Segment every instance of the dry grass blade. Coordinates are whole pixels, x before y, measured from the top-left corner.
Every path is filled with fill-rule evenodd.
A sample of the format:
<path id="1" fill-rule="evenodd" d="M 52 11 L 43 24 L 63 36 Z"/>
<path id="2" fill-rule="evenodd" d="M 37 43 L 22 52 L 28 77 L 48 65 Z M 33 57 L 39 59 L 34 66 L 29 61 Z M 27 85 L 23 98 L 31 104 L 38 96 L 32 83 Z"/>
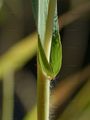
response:
<path id="1" fill-rule="evenodd" d="M 77 120 L 78 116 L 79 118 L 82 113 L 90 103 L 90 80 L 88 80 L 88 81 L 84 86 L 75 97 L 71 102 L 60 116 L 58 120 Z M 85 119 L 88 120 L 89 120 L 89 118 Z"/>
<path id="2" fill-rule="evenodd" d="M 53 108 L 56 108 L 62 106 L 62 104 L 64 104 L 75 92 L 83 83 L 87 81 L 87 80 L 90 76 L 90 66 L 89 66 L 87 67 L 74 75 L 71 76 L 60 82 L 54 91 L 52 92 L 51 96 L 51 100 L 50 104 L 51 102 L 50 107 L 51 113 L 56 110 Z"/>
<path id="3" fill-rule="evenodd" d="M 33 34 L 22 40 L 23 41 L 19 43 L 14 46 L 10 49 L 9 50 L 9 51 L 0 58 L 0 78 L 2 78 L 5 73 L 7 73 L 8 70 L 13 69 L 15 71 L 20 68 L 30 59 L 36 54 L 37 48 L 37 34 L 35 34 L 37 33 Z"/>

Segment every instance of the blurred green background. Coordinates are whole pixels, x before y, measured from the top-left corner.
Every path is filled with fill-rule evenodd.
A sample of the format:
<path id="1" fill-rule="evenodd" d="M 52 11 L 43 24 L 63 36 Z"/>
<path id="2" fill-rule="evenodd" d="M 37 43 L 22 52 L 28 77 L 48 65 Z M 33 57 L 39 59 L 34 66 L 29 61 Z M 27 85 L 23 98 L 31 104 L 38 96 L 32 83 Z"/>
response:
<path id="1" fill-rule="evenodd" d="M 82 69 L 86 66 L 90 64 L 90 1 L 88 0 L 58 0 L 58 13 L 59 19 L 60 31 L 62 42 L 63 54 L 63 58 L 62 67 L 60 72 L 56 78 L 55 81 L 51 82 L 51 89 L 54 89 L 60 82 L 61 81 L 67 78 L 71 75 L 74 74 Z M 32 35 L 32 33 L 36 31 L 36 28 L 32 11 L 32 5 L 31 0 L 0 0 L 0 57 L 2 58 L 7 52 L 13 46 L 17 44 L 23 40 L 27 40 L 25 38 L 28 36 Z M 32 108 L 36 102 L 36 86 L 37 70 L 36 55 L 34 55 L 32 59 L 24 63 L 23 67 L 16 71 L 15 72 L 15 87 L 14 108 L 14 116 L 13 120 L 22 120 L 28 111 L 32 109 Z M 2 110 L 3 98 L 2 100 L 3 83 L 4 82 L 0 81 L 0 118 L 2 115 Z M 33 42 L 32 47 L 34 44 Z M 14 53 L 13 56 L 15 57 Z"/>

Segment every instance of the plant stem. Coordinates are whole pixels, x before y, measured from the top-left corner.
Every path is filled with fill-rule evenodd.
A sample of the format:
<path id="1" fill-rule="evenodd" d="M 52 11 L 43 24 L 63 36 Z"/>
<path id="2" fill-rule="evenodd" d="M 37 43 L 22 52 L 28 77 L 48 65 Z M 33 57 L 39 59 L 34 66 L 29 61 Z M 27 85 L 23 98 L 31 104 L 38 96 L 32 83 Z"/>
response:
<path id="1" fill-rule="evenodd" d="M 38 57 L 37 64 L 38 68 L 37 73 L 38 78 L 37 85 L 38 86 L 37 91 L 37 113 L 38 111 L 37 116 L 38 120 L 49 120 L 49 105 L 50 89 L 50 79 L 49 81 L 48 77 L 45 76 L 39 63 L 39 59 Z M 50 56 L 51 42 L 52 38 L 53 22 L 55 12 L 56 4 L 56 0 L 49 0 L 48 12 L 48 16 L 47 17 L 45 30 L 44 37 L 44 42 L 42 42 L 42 43 L 46 57 L 49 63 Z M 40 28 L 41 22 L 40 24 L 41 18 L 41 16 L 38 21 L 39 21 L 38 28 Z M 41 37 L 43 33 L 39 33 L 41 38 L 40 37 L 41 41 L 43 41 L 43 37 Z M 40 11 L 42 9 L 39 9 L 39 13 Z M 38 49 L 38 53 L 39 55 L 39 51 Z M 38 31 L 40 31 L 39 29 Z"/>
<path id="2" fill-rule="evenodd" d="M 8 73 L 7 71 L 7 75 L 6 73 L 3 78 L 4 78 L 3 83 L 3 107 L 2 116 L 2 120 L 13 120 L 13 114 L 14 100 L 14 81 L 13 74 L 10 70 Z"/>
<path id="3" fill-rule="evenodd" d="M 43 74 L 39 66 L 39 63 L 38 66 L 38 81 L 37 83 L 38 85 L 37 84 L 38 88 L 37 96 L 38 94 L 37 101 L 37 107 L 38 111 L 37 109 L 38 113 L 38 120 L 49 120 L 49 103 L 50 89 L 50 80 L 47 79 Z"/>

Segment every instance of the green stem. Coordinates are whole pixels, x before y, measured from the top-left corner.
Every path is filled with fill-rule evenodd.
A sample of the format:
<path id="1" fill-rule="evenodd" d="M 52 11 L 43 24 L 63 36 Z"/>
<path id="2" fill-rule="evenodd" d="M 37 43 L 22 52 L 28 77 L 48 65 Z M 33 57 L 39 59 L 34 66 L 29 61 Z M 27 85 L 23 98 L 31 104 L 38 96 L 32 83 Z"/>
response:
<path id="1" fill-rule="evenodd" d="M 49 105 L 50 89 L 50 81 L 44 74 L 39 63 L 39 57 L 37 61 L 38 68 L 37 73 L 38 78 L 37 85 L 38 86 L 37 91 L 38 91 L 37 94 L 37 110 L 38 114 L 37 115 L 38 120 L 49 120 Z M 53 22 L 53 20 L 55 12 L 56 4 L 56 0 L 49 0 L 48 12 L 48 16 L 47 17 L 45 30 L 44 39 L 43 46 L 47 60 L 49 61 L 50 57 L 51 42 L 52 38 Z M 43 37 L 39 38 L 43 41 Z M 41 21 L 41 17 L 40 19 L 37 21 Z M 40 11 L 42 9 L 39 9 L 39 13 Z M 38 29 L 40 27 L 39 25 Z M 39 54 L 39 49 L 38 52 Z"/>
<path id="2" fill-rule="evenodd" d="M 3 107 L 2 110 L 3 108 L 2 115 L 2 120 L 13 120 L 13 114 L 14 100 L 14 83 L 13 74 L 11 71 L 9 72 L 8 73 L 4 75 L 3 86 Z"/>
<path id="3" fill-rule="evenodd" d="M 37 100 L 37 108 L 38 110 L 37 109 L 38 113 L 38 120 L 49 120 L 49 103 L 50 89 L 50 80 L 47 79 L 43 74 L 38 64 L 38 83 L 37 81 L 38 86 L 38 90 L 37 95 L 38 95 Z"/>

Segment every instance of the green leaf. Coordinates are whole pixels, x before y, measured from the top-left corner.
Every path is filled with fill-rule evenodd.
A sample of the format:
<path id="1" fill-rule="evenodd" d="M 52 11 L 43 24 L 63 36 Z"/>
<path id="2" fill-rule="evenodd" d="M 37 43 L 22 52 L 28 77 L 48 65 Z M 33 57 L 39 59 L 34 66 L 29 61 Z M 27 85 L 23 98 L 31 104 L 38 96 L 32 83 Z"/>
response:
<path id="1" fill-rule="evenodd" d="M 39 56 L 38 60 L 39 58 L 39 63 L 41 67 L 42 71 L 45 75 L 51 79 L 53 79 L 58 73 L 61 67 L 62 57 L 62 48 L 60 40 L 58 20 L 57 13 L 57 1 L 55 0 L 51 1 L 53 0 L 34 0 L 32 1 L 33 5 L 33 9 L 34 13 L 36 19 L 38 22 L 37 26 L 38 30 L 38 48 Z M 38 16 L 38 20 L 37 20 L 37 16 Z"/>
<path id="2" fill-rule="evenodd" d="M 45 71 L 44 75 L 45 73 L 46 77 L 47 75 L 49 79 L 49 77 L 52 78 L 53 78 L 53 72 L 51 66 L 48 62 L 46 56 L 44 52 L 44 50 L 41 44 L 40 39 L 38 39 L 38 43 L 39 53 L 39 60 L 41 67 L 43 71 L 44 72 Z"/>
<path id="3" fill-rule="evenodd" d="M 38 27 L 38 32 L 39 36 L 38 40 L 38 44 L 39 58 L 39 62 L 42 70 L 45 75 L 51 79 L 53 79 L 58 73 L 61 67 L 62 57 L 62 48 L 60 40 L 59 30 L 58 23 L 57 11 L 56 2 L 55 0 L 53 2 L 49 0 L 49 5 L 45 4 L 45 2 L 41 2 L 44 3 L 40 6 L 42 10 L 39 10 Z M 48 52 L 50 48 L 50 52 L 49 61 L 48 59 L 47 50 Z M 46 9 L 43 9 L 43 7 L 46 7 Z M 50 46 L 51 43 L 51 48 Z M 44 14 L 45 12 L 45 16 Z M 42 20 L 41 18 L 42 16 Z"/>
<path id="4" fill-rule="evenodd" d="M 59 29 L 58 25 L 59 27 L 58 23 L 57 10 L 57 6 L 56 9 L 54 19 L 53 31 L 52 38 L 51 50 L 50 59 L 50 63 L 53 70 L 53 73 L 55 77 L 59 71 L 61 67 L 62 61 L 62 47 L 60 39 L 61 41 L 59 33 Z"/>
<path id="5" fill-rule="evenodd" d="M 44 46 L 45 38 L 45 33 L 47 28 L 46 27 L 47 21 L 48 15 L 49 17 L 48 12 L 49 8 L 50 0 L 38 0 L 38 24 L 37 29 L 38 27 L 38 32 L 40 39 L 40 40 L 42 44 L 42 46 Z M 52 3 L 53 5 L 53 1 L 57 1 L 55 0 L 53 0 Z M 52 7 L 53 7 L 53 6 L 52 5 Z"/>

